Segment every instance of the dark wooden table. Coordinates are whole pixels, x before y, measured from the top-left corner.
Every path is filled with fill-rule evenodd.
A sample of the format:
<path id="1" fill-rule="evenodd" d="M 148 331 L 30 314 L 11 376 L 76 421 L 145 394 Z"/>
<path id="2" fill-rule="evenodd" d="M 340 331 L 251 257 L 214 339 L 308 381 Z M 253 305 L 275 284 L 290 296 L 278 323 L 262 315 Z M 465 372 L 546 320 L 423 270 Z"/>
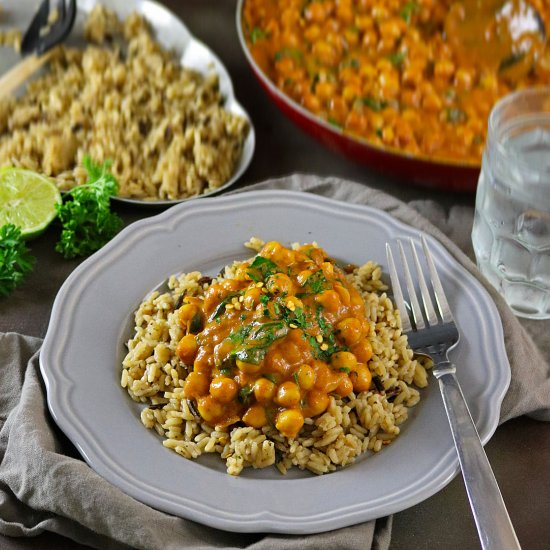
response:
<path id="1" fill-rule="evenodd" d="M 449 207 L 453 205 L 474 206 L 474 196 L 419 188 L 373 172 L 326 149 L 287 120 L 268 99 L 252 75 L 238 42 L 235 24 L 236 0 L 164 0 L 165 4 L 182 17 L 193 34 L 206 43 L 216 52 L 231 74 L 237 97 L 252 117 L 257 136 L 256 152 L 250 167 L 238 185 L 244 186 L 277 176 L 298 172 L 340 176 L 381 189 L 404 200 L 431 199 Z M 523 549 L 550 549 L 550 424 L 523 417 L 507 422 L 498 429 L 486 448 Z M 392 546 L 393 550 L 428 549 L 462 549 L 479 548 L 479 542 L 460 475 L 439 493 L 419 504 L 394 516 Z M 29 244 L 37 259 L 37 268 L 22 287 L 15 292 L 10 299 L 0 302 L 0 331 L 14 331 L 41 337 L 45 336 L 52 304 L 60 285 L 79 262 L 63 260 L 54 250 L 57 232 L 50 230 Z M 82 547 L 56 534 L 46 533 L 34 539 L 20 539 L 0 537 L 0 549 L 69 549 Z M 116 205 L 116 209 L 127 224 L 155 212 L 139 208 Z M 545 354 L 550 360 L 550 353 L 546 345 Z"/>

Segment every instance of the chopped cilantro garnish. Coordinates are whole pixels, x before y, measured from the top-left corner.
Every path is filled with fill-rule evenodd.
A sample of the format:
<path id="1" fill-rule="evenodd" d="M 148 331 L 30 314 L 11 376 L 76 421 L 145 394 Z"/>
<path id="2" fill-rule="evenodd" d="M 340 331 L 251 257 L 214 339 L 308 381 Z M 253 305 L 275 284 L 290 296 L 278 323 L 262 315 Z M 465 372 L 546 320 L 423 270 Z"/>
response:
<path id="1" fill-rule="evenodd" d="M 344 372 L 348 374 L 352 371 L 351 370 L 349 367 L 343 367 L 339 368 L 340 373 L 341 372 Z"/>
<path id="2" fill-rule="evenodd" d="M 250 39 L 253 44 L 255 43 L 259 40 L 264 39 L 269 37 L 269 33 L 264 31 L 258 27 L 254 27 L 250 33 Z"/>
<path id="3" fill-rule="evenodd" d="M 277 383 L 277 379 L 275 375 L 271 373 L 263 373 L 262 376 L 267 379 L 271 381 L 273 384 Z"/>
<path id="4" fill-rule="evenodd" d="M 249 402 L 252 391 L 253 393 L 253 389 L 252 387 L 247 385 L 239 389 L 239 399 L 243 404 L 247 404 Z"/>
<path id="5" fill-rule="evenodd" d="M 296 384 L 296 385 L 300 386 L 299 381 L 298 373 L 296 372 L 294 372 L 293 375 L 294 380 Z"/>
<path id="6" fill-rule="evenodd" d="M 362 102 L 363 100 L 363 104 L 372 110 L 376 112 L 380 112 L 381 111 L 387 107 L 387 102 L 380 100 L 374 98 L 370 96 L 364 96 Z"/>
<path id="7" fill-rule="evenodd" d="M 308 324 L 306 316 L 304 310 L 301 308 L 295 308 L 294 312 L 294 317 L 293 321 L 298 327 L 302 328 L 306 328 Z"/>
<path id="8" fill-rule="evenodd" d="M 241 293 L 231 293 L 222 300 L 217 306 L 214 311 L 210 316 L 208 320 L 211 321 L 218 318 L 225 312 L 227 304 L 231 302 L 233 298 L 238 297 Z"/>
<path id="9" fill-rule="evenodd" d="M 232 356 L 244 362 L 255 364 L 259 364 L 263 359 L 270 345 L 278 339 L 285 337 L 288 333 L 288 329 L 282 321 L 273 321 L 265 323 L 254 323 L 243 327 L 228 337 L 228 338 L 238 346 L 231 352 Z"/>
<path id="10" fill-rule="evenodd" d="M 330 286 L 322 271 L 318 270 L 307 278 L 306 285 L 308 286 L 312 293 L 317 294 L 322 292 L 328 288 L 330 288 Z"/>
<path id="11" fill-rule="evenodd" d="M 405 60 L 407 55 L 407 53 L 403 51 L 398 51 L 400 52 L 395 52 L 388 55 L 387 57 L 392 64 L 397 67 L 401 66 Z"/>
<path id="12" fill-rule="evenodd" d="M 267 278 L 278 271 L 278 267 L 275 263 L 268 259 L 258 255 L 250 265 L 247 273 L 250 278 L 255 282 L 265 281 Z"/>
<path id="13" fill-rule="evenodd" d="M 232 342 L 236 344 L 242 344 L 246 339 L 250 333 L 253 327 L 249 324 L 241 327 L 237 330 L 229 335 L 227 338 Z"/>
<path id="14" fill-rule="evenodd" d="M 408 24 L 410 24 L 413 15 L 419 11 L 419 6 L 413 1 L 409 1 L 404 5 L 399 14 L 402 19 Z"/>
<path id="15" fill-rule="evenodd" d="M 275 53 L 274 58 L 276 62 L 286 57 L 290 58 L 296 61 L 302 61 L 303 57 L 303 53 L 299 49 L 295 48 L 285 47 Z"/>
<path id="16" fill-rule="evenodd" d="M 447 121 L 454 124 L 459 123 L 464 123 L 467 119 L 467 114 L 462 110 L 455 107 L 447 109 L 446 113 Z"/>
<path id="17" fill-rule="evenodd" d="M 498 68 L 498 72 L 502 72 L 506 70 L 520 62 L 525 58 L 525 52 L 521 52 L 519 53 L 514 53 L 512 54 L 501 62 Z"/>

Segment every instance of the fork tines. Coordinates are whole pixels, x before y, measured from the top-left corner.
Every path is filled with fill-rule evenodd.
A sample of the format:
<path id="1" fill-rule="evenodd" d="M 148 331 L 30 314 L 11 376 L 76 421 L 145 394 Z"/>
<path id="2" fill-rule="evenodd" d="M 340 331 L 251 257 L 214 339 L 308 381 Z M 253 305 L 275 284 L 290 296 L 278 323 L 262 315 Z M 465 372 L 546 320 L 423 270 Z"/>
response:
<path id="1" fill-rule="evenodd" d="M 407 290 L 414 327 L 411 323 L 402 290 L 392 251 L 388 242 L 386 248 L 389 272 L 393 290 L 395 304 L 400 312 L 403 331 L 420 330 L 432 326 L 437 325 L 439 321 L 416 249 L 414 241 L 409 237 L 411 256 L 414 264 L 423 306 L 422 310 L 415 289 L 413 279 L 403 244 L 401 240 L 397 240 L 404 279 Z M 451 322 L 453 318 L 425 238 L 421 235 L 421 241 L 433 293 L 437 306 L 437 312 L 444 323 Z"/>

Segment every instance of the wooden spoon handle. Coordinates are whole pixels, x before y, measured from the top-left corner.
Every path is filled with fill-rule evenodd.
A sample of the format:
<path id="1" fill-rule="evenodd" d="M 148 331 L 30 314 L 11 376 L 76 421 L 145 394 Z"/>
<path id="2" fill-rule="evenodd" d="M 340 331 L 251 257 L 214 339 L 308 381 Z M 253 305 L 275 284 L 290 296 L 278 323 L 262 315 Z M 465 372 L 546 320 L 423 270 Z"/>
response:
<path id="1" fill-rule="evenodd" d="M 0 99 L 8 96 L 22 84 L 51 58 L 53 51 L 53 49 L 39 56 L 35 54 L 30 55 L 25 58 L 0 77 Z"/>

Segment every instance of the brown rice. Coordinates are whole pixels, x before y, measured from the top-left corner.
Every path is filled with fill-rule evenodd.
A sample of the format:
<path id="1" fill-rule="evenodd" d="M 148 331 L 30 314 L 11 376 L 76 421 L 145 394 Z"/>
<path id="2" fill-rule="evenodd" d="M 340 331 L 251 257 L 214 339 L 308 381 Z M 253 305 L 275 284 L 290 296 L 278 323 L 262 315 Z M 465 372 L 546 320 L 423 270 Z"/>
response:
<path id="1" fill-rule="evenodd" d="M 133 399 L 147 405 L 141 412 L 142 423 L 163 437 L 163 445 L 186 458 L 194 459 L 205 453 L 217 453 L 226 460 L 227 473 L 238 476 L 244 467 L 262 468 L 275 464 L 282 474 L 294 465 L 320 475 L 352 463 L 359 455 L 368 451 L 377 452 L 394 440 L 400 433 L 400 425 L 407 419 L 409 408 L 417 404 L 420 398 L 418 389 L 427 385 L 426 369 L 430 366 L 415 359 L 402 332 L 399 315 L 385 292 L 386 288 L 381 279 L 381 268 L 371 261 L 349 274 L 350 281 L 363 293 L 371 329 L 369 339 L 375 353 L 369 365 L 376 382 L 369 391 L 343 397 L 331 396 L 329 407 L 325 413 L 307 421 L 297 438 L 285 438 L 272 425 L 259 429 L 237 425 L 218 431 L 201 420 L 191 404 L 183 396 L 183 386 L 187 372 L 174 351 L 183 333 L 177 322 L 175 306 L 180 294 L 202 295 L 209 285 L 220 280 L 215 278 L 211 283 L 201 283 L 201 273 L 193 272 L 169 277 L 169 292 L 154 292 L 144 300 L 135 313 L 135 334 L 127 343 L 128 351 L 122 366 L 121 384 Z M 258 251 L 264 242 L 254 237 L 246 246 Z M 222 278 L 234 278 L 233 266 L 227 266 Z"/>
<path id="2" fill-rule="evenodd" d="M 0 101 L 0 166 L 11 165 L 38 171 L 54 177 L 62 190 L 85 182 L 86 172 L 82 167 L 82 158 L 87 154 L 96 162 L 112 161 L 111 170 L 120 183 L 120 196 L 148 200 L 187 198 L 217 189 L 231 178 L 240 159 L 248 129 L 247 120 L 224 109 L 217 75 L 203 76 L 197 72 L 182 67 L 172 53 L 166 51 L 156 42 L 146 21 L 135 13 L 121 23 L 114 13 L 101 6 L 95 6 L 85 26 L 86 37 L 91 44 L 84 49 L 60 47 L 55 52 L 47 72 L 29 83 L 23 96 Z M 15 37 L 6 32 L 1 41 L 14 43 Z"/>

